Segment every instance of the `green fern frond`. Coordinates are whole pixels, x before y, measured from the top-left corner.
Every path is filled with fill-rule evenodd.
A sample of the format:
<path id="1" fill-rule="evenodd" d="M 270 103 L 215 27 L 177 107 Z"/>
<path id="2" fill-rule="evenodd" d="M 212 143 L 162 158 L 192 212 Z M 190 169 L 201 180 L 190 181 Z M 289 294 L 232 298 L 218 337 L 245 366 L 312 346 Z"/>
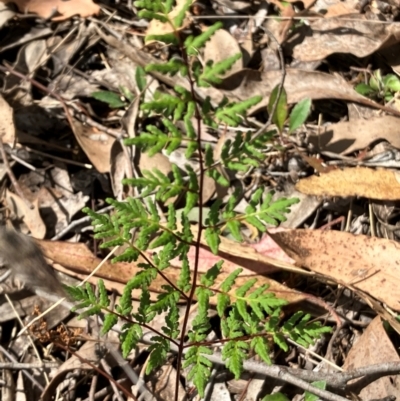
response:
<path id="1" fill-rule="evenodd" d="M 224 346 L 222 349 L 222 357 L 226 364 L 226 366 L 234 375 L 236 380 L 239 379 L 243 371 L 243 363 L 248 357 L 249 344 L 244 341 L 238 340 L 233 340 L 224 344 Z"/>
<path id="2" fill-rule="evenodd" d="M 173 21 L 175 27 L 177 28 L 181 28 L 186 14 L 190 7 L 192 3 L 192 0 L 186 0 L 178 14 L 175 17 Z"/>
<path id="3" fill-rule="evenodd" d="M 194 38 L 190 36 L 190 40 L 188 39 L 186 40 L 184 44 L 186 48 L 186 51 L 189 56 L 196 56 L 198 53 L 199 49 L 203 47 L 205 44 L 217 30 L 222 28 L 223 25 L 222 22 L 218 22 L 213 25 L 209 27 L 206 31 Z"/>
<path id="4" fill-rule="evenodd" d="M 129 354 L 137 345 L 143 335 L 142 329 L 139 324 L 125 324 L 122 328 L 122 332 L 120 337 L 121 339 L 121 344 L 122 354 L 124 358 L 127 358 Z"/>
<path id="5" fill-rule="evenodd" d="M 204 65 L 199 52 L 213 34 L 222 27 L 222 23 L 215 24 L 199 35 L 188 35 L 184 41 L 180 28 L 189 20 L 185 18 L 192 2 L 187 0 L 183 3 L 172 0 L 140 0 L 135 2 L 141 17 L 159 21 L 170 26 L 165 34 L 150 35 L 146 39 L 155 39 L 181 50 L 181 55 L 136 71 L 136 80 L 140 89 L 140 135 L 123 140 L 126 146 L 135 145 L 150 156 L 162 152 L 168 155 L 185 148 L 186 163 L 172 164 L 171 174 L 165 174 L 159 170 L 141 171 L 142 176 L 123 180 L 124 184 L 134 186 L 140 195 L 119 201 L 110 198 L 105 201 L 115 208 L 110 215 L 103 215 L 84 208 L 94 227 L 94 237 L 103 240 L 101 247 L 124 246 L 124 251 L 112 261 L 136 261 L 140 255 L 145 256 L 147 263 L 137 263 L 140 270 L 126 285 L 114 312 L 109 310 L 109 299 L 103 282 L 99 282 L 98 296 L 91 287 L 66 289 L 79 304 L 74 309 L 82 312 L 80 317 L 93 315 L 105 310 L 103 333 L 110 331 L 120 319 L 128 322 L 122 328 L 121 341 L 124 358 L 128 355 L 142 337 L 141 325 L 147 325 L 158 315 L 163 314 L 165 321 L 161 328 L 163 335 L 153 337 L 146 374 L 164 362 L 170 350 L 170 341 L 188 336 L 188 349 L 183 366 L 189 368 L 187 379 L 192 381 L 202 397 L 210 376 L 212 364 L 205 356 L 213 352 L 206 342 L 211 327 L 209 318 L 210 298 L 217 295 L 217 308 L 223 340 L 222 354 L 228 368 L 238 379 L 243 369 L 243 362 L 255 353 L 270 364 L 270 349 L 274 343 L 283 350 L 289 349 L 285 339 L 290 338 L 305 346 L 329 330 L 318 322 L 310 322 L 310 316 L 299 313 L 284 321 L 281 309 L 287 301 L 279 299 L 264 285 L 256 286 L 256 280 L 247 280 L 235 289 L 235 282 L 242 269 L 237 269 L 226 278 L 218 289 L 213 288 L 221 271 L 222 261 L 218 262 L 197 280 L 194 288 L 190 269 L 189 256 L 193 246 L 199 246 L 192 232 L 193 209 L 198 205 L 201 195 L 199 182 L 204 180 L 203 172 L 221 186 L 230 187 L 232 175 L 237 171 L 246 172 L 261 165 L 270 146 L 269 142 L 277 133 L 274 129 L 253 138 L 251 130 L 240 132 L 225 141 L 217 160 L 212 146 L 203 142 L 201 129 L 206 126 L 210 129 L 219 129 L 220 122 L 229 126 L 246 125 L 246 117 L 250 109 L 260 101 L 261 96 L 234 103 L 225 98 L 216 106 L 208 96 L 201 101 L 194 95 L 198 86 L 208 86 L 222 82 L 221 78 L 242 55 L 238 54 L 216 63 L 208 62 Z M 242 240 L 241 226 L 245 221 L 264 233 L 267 225 L 282 222 L 296 200 L 281 199 L 274 202 L 272 193 L 266 194 L 261 186 L 252 196 L 244 214 L 238 212 L 236 208 L 242 194 L 238 189 L 229 198 L 224 207 L 221 199 L 212 202 L 208 213 L 204 210 L 205 220 L 201 222 L 207 244 L 213 253 L 217 255 L 222 235 L 229 231 L 238 242 Z M 155 92 L 151 101 L 145 101 L 146 78 L 144 72 L 155 72 L 174 75 L 180 73 L 189 85 L 175 86 L 172 90 Z M 172 283 L 163 286 L 155 302 L 151 302 L 150 289 L 159 274 L 163 274 L 175 259 L 181 262 L 180 276 Z M 193 300 L 186 294 L 194 294 L 198 304 L 197 313 L 189 330 L 180 334 L 178 303 L 182 297 L 190 304 Z M 133 311 L 132 292 L 141 291 L 138 309 Z M 202 169 L 194 171 L 191 158 L 196 163 L 203 161 Z M 121 92 L 132 102 L 132 93 L 121 88 Z"/>
<path id="6" fill-rule="evenodd" d="M 256 353 L 266 364 L 271 365 L 272 363 L 269 353 L 270 353 L 270 348 L 267 339 L 263 337 L 259 336 L 252 338 L 252 340 L 250 346 Z"/>
<path id="7" fill-rule="evenodd" d="M 165 335 L 169 336 L 172 339 L 176 339 L 179 335 L 180 331 L 179 330 L 179 309 L 177 303 L 171 303 L 167 314 L 165 318 L 166 326 L 161 327 Z"/>
<path id="8" fill-rule="evenodd" d="M 159 336 L 154 336 L 156 337 L 152 337 L 153 344 L 149 348 L 150 355 L 146 369 L 146 374 L 150 374 L 155 368 L 162 365 L 165 361 L 170 350 L 170 342 L 164 338 Z"/>
<path id="9" fill-rule="evenodd" d="M 101 334 L 104 335 L 106 334 L 116 325 L 118 321 L 118 317 L 116 314 L 112 313 L 107 313 L 104 318 L 103 326 L 101 330 Z"/>
<path id="10" fill-rule="evenodd" d="M 299 311 L 292 316 L 284 323 L 282 332 L 287 335 L 294 341 L 302 346 L 307 347 L 311 344 L 324 333 L 330 333 L 332 330 L 329 326 L 322 326 L 320 322 L 316 322 L 308 323 L 311 317 L 309 314 L 305 314 Z"/>
<path id="11" fill-rule="evenodd" d="M 146 72 L 159 72 L 163 74 L 169 74 L 172 76 L 178 73 L 185 65 L 182 59 L 180 58 L 173 57 L 166 63 L 160 64 L 162 63 L 153 63 L 146 66 L 145 69 Z M 158 39 L 153 38 L 156 40 Z"/>
<path id="12" fill-rule="evenodd" d="M 188 292 L 190 290 L 191 286 L 191 277 L 190 266 L 189 261 L 187 256 L 187 252 L 183 252 L 181 255 L 181 268 L 179 277 L 177 283 L 177 287 L 184 292 Z"/>
<path id="13" fill-rule="evenodd" d="M 192 380 L 198 391 L 200 396 L 204 397 L 205 388 L 211 374 L 212 363 L 203 355 L 212 355 L 212 350 L 207 347 L 203 346 L 191 346 L 185 356 L 185 360 L 183 364 L 183 368 L 190 368 L 187 376 L 187 380 Z"/>
<path id="14" fill-rule="evenodd" d="M 232 291 L 231 290 L 237 278 L 243 270 L 242 268 L 238 268 L 228 275 L 228 276 L 223 282 L 221 285 L 221 291 L 226 292 Z"/>
<path id="15" fill-rule="evenodd" d="M 258 103 L 262 100 L 262 96 L 255 96 L 240 102 L 226 105 L 226 106 L 217 110 L 215 114 L 216 119 L 227 124 L 228 126 L 237 127 L 242 121 L 244 116 L 250 108 Z"/>
<path id="16" fill-rule="evenodd" d="M 168 21 L 168 17 L 162 14 L 159 14 L 153 11 L 145 10 L 141 10 L 138 12 L 138 16 L 139 18 L 148 19 L 154 19 L 159 21 L 163 23 L 167 23 Z"/>
<path id="17" fill-rule="evenodd" d="M 134 2 L 135 7 L 143 9 L 150 11 L 157 12 L 164 14 L 168 14 L 172 9 L 173 3 L 174 5 L 174 0 L 138 0 Z"/>
<path id="18" fill-rule="evenodd" d="M 149 312 L 155 312 L 159 314 L 168 310 L 172 305 L 176 305 L 180 297 L 180 293 L 167 285 L 162 286 L 162 288 L 165 291 L 157 296 L 157 301 L 153 303 L 149 308 Z"/>
<path id="19" fill-rule="evenodd" d="M 205 66 L 202 74 L 199 75 L 197 81 L 200 87 L 208 87 L 212 84 L 219 84 L 224 80 L 219 76 L 223 75 L 232 68 L 236 61 L 242 58 L 242 54 L 236 54 L 236 55 L 229 57 L 226 59 L 216 63 L 211 62 L 213 61 L 208 61 Z"/>

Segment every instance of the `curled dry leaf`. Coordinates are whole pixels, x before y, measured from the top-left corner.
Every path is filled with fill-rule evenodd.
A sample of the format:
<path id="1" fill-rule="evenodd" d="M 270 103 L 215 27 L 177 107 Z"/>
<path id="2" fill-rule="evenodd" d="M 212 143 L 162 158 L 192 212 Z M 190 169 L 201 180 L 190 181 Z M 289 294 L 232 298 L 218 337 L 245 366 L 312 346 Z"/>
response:
<path id="1" fill-rule="evenodd" d="M 315 197 L 311 196 L 301 193 L 295 189 L 293 184 L 289 183 L 284 183 L 282 191 L 276 191 L 273 196 L 273 200 L 277 200 L 283 197 L 288 198 L 295 198 L 299 199 L 299 202 L 293 205 L 291 205 L 289 214 L 285 214 L 286 220 L 282 222 L 279 226 L 281 228 L 295 228 L 299 226 L 312 215 L 319 206 L 321 204 L 322 200 Z M 268 232 L 274 232 L 269 229 Z"/>
<path id="2" fill-rule="evenodd" d="M 0 113 L 1 117 L 0 126 L 0 135 L 2 142 L 10 145 L 14 145 L 15 139 L 15 129 L 13 117 L 13 110 L 4 99 L 1 95 L 0 97 Z"/>
<path id="3" fill-rule="evenodd" d="M 73 129 L 76 139 L 83 150 L 98 172 L 103 173 L 109 173 L 111 165 L 110 160 L 111 149 L 115 139 L 106 134 L 99 131 L 96 131 L 92 128 L 84 125 L 76 120 L 75 119 Z"/>
<path id="4" fill-rule="evenodd" d="M 130 169 L 128 155 L 124 151 L 123 147 L 119 141 L 115 141 L 112 147 L 111 152 L 111 162 L 110 177 L 114 198 L 120 201 L 123 199 L 124 190 L 124 186 L 121 181 L 128 176 Z"/>
<path id="5" fill-rule="evenodd" d="M 31 233 L 32 237 L 39 239 L 43 239 L 46 234 L 46 227 L 43 221 L 39 211 L 38 198 L 32 204 L 33 208 L 31 209 L 28 205 L 26 201 L 15 194 L 7 190 L 5 198 L 7 206 L 12 212 L 14 216 L 22 220 L 26 225 Z"/>
<path id="6" fill-rule="evenodd" d="M 350 20 L 347 14 L 346 19 L 339 18 L 327 18 L 319 19 L 311 23 L 306 29 L 312 32 L 307 32 L 302 43 L 298 44 L 294 47 L 293 55 L 295 59 L 302 61 L 309 61 L 322 60 L 334 53 L 350 53 L 358 57 L 365 57 L 382 48 L 398 41 L 400 30 L 398 24 L 378 24 L 374 21 L 367 20 L 366 15 L 353 15 Z"/>
<path id="7" fill-rule="evenodd" d="M 400 284 L 400 244 L 394 241 L 361 235 L 355 235 L 345 232 L 313 230 L 289 230 L 274 233 L 270 235 L 286 253 L 296 261 L 298 265 L 304 266 L 312 271 L 327 277 L 341 285 L 350 286 L 362 291 L 383 302 L 396 311 L 400 311 L 400 305 L 398 291 Z"/>
<path id="8" fill-rule="evenodd" d="M 400 176 L 397 172 L 388 170 L 375 170 L 368 168 L 360 167 L 358 168 L 346 168 L 342 170 L 333 170 L 327 173 L 322 174 L 319 176 L 313 176 L 300 180 L 296 185 L 296 189 L 305 194 L 319 196 L 338 196 L 342 197 L 355 196 L 360 196 L 373 199 L 384 200 L 400 200 Z"/>
<path id="9" fill-rule="evenodd" d="M 156 371 L 154 371 L 148 375 L 148 380 L 154 383 L 153 394 L 157 394 L 158 398 L 166 401 L 170 401 L 175 400 L 175 384 L 178 379 L 179 387 L 177 401 L 185 401 L 187 397 L 185 389 L 181 382 L 177 377 L 177 372 L 175 368 L 172 364 L 166 363 Z"/>
<path id="10" fill-rule="evenodd" d="M 323 127 L 324 131 L 318 135 L 313 133 L 309 137 L 309 141 L 321 151 L 327 151 L 339 154 L 348 154 L 360 149 L 364 149 L 372 143 L 379 139 L 385 139 L 396 148 L 400 149 L 400 137 L 398 134 L 398 130 L 400 119 L 394 116 L 384 115 L 384 116 L 365 119 L 358 119 L 346 122 L 341 122 Z"/>
<path id="11" fill-rule="evenodd" d="M 2 2 L 7 3 L 12 2 L 16 4 L 22 13 L 28 13 L 26 12 L 35 13 L 45 19 L 51 18 L 54 21 L 60 21 L 65 20 L 75 15 L 79 15 L 82 17 L 88 17 L 99 13 L 100 7 L 91 0 L 0 0 Z"/>

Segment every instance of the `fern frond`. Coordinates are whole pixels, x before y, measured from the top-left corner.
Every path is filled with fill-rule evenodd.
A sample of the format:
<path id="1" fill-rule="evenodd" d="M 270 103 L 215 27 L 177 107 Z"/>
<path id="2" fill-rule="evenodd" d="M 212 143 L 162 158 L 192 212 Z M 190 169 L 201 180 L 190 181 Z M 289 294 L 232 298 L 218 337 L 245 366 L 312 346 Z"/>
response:
<path id="1" fill-rule="evenodd" d="M 185 360 L 183 364 L 183 368 L 186 368 L 190 367 L 190 369 L 187 376 L 187 380 L 192 380 L 198 391 L 200 396 L 204 397 L 205 388 L 211 374 L 212 363 L 202 354 L 208 355 L 212 355 L 212 350 L 207 347 L 203 346 L 194 346 L 189 348 L 185 356 Z"/>
<path id="2" fill-rule="evenodd" d="M 150 355 L 146 369 L 146 374 L 150 374 L 155 368 L 162 365 L 165 361 L 170 350 L 170 342 L 164 338 L 159 336 L 154 336 L 156 337 L 152 337 L 153 344 L 149 348 Z"/>
<path id="3" fill-rule="evenodd" d="M 266 364 L 271 365 L 272 363 L 269 353 L 270 353 L 270 348 L 267 339 L 263 337 L 259 336 L 252 338 L 252 340 L 250 346 L 256 353 Z"/>
<path id="4" fill-rule="evenodd" d="M 255 96 L 240 102 L 226 105 L 226 106 L 217 110 L 215 114 L 216 119 L 227 124 L 228 126 L 237 127 L 242 121 L 244 116 L 250 108 L 258 103 L 262 100 L 262 96 Z"/>
<path id="5" fill-rule="evenodd" d="M 106 334 L 116 325 L 118 321 L 118 317 L 116 314 L 112 313 L 107 313 L 104 318 L 103 326 L 101 330 L 101 334 L 104 335 Z"/>
<path id="6" fill-rule="evenodd" d="M 225 362 L 226 360 L 226 366 L 234 375 L 236 380 L 240 379 L 243 369 L 243 363 L 248 357 L 249 344 L 244 341 L 238 340 L 233 340 L 224 344 L 224 346 L 222 349 L 222 357 Z"/>
<path id="7" fill-rule="evenodd" d="M 173 21 L 175 27 L 178 28 L 182 27 L 183 22 L 186 14 L 190 7 L 192 3 L 192 0 L 186 0 L 178 14 L 175 17 Z"/>
<path id="8" fill-rule="evenodd" d="M 143 335 L 142 329 L 139 324 L 125 324 L 122 328 L 122 332 L 120 337 L 121 339 L 121 346 L 123 357 L 127 358 L 129 354 L 137 345 Z"/>
<path id="9" fill-rule="evenodd" d="M 219 84 L 222 82 L 222 78 L 220 76 L 224 74 L 231 69 L 236 61 L 242 58 L 242 54 L 236 54 L 236 55 L 229 57 L 226 59 L 216 63 L 210 61 L 206 64 L 202 74 L 199 76 L 197 81 L 200 86 L 204 87 L 208 87 L 212 84 Z"/>
<path id="10" fill-rule="evenodd" d="M 203 47 L 205 44 L 217 30 L 222 28 L 223 25 L 222 22 L 217 22 L 208 28 L 208 29 L 198 36 L 194 38 L 187 39 L 184 44 L 186 48 L 187 54 L 190 56 L 196 56 L 198 53 L 199 49 Z"/>

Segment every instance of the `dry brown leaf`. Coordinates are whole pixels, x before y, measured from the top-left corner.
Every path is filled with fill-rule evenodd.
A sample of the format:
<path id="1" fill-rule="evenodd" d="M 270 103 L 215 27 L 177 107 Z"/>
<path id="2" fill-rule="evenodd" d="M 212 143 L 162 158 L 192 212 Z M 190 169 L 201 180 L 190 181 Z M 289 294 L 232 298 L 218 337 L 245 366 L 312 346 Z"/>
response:
<path id="1" fill-rule="evenodd" d="M 206 175 L 203 178 L 203 183 L 202 202 L 203 204 L 207 203 L 213 196 L 215 193 L 217 186 L 215 180 L 210 177 Z"/>
<path id="2" fill-rule="evenodd" d="M 0 98 L 0 113 L 1 117 L 0 128 L 0 135 L 2 142 L 8 144 L 11 146 L 13 146 L 15 142 L 15 129 L 13 115 L 13 110 L 4 99 L 1 95 Z"/>
<path id="3" fill-rule="evenodd" d="M 129 175 L 130 169 L 129 163 L 131 162 L 119 141 L 115 141 L 112 147 L 110 156 L 111 162 L 110 174 L 111 184 L 113 192 L 114 198 L 119 201 L 123 200 L 124 190 L 124 185 L 122 184 L 122 180 Z"/>
<path id="4" fill-rule="evenodd" d="M 38 200 L 36 199 L 32 204 L 33 208 L 31 209 L 28 205 L 26 201 L 15 194 L 7 190 L 5 198 L 7 206 L 12 212 L 14 216 L 22 220 L 26 225 L 34 238 L 41 239 L 45 238 L 46 232 L 46 227 L 41 217 L 39 210 Z"/>
<path id="5" fill-rule="evenodd" d="M 357 168 L 348 168 L 333 170 L 319 176 L 313 176 L 300 180 L 296 185 L 296 189 L 305 194 L 319 196 L 338 196 L 342 197 L 355 196 L 360 196 L 373 199 L 384 200 L 396 200 L 400 199 L 400 177 L 397 172 L 384 169 L 373 170 L 369 168 L 359 167 Z"/>
<path id="6" fill-rule="evenodd" d="M 322 72 L 294 69 L 288 69 L 287 72 L 284 85 L 288 98 L 288 103 L 297 103 L 305 98 L 316 99 L 341 99 L 366 104 L 373 105 L 374 103 L 355 92 L 352 86 L 341 77 L 337 75 L 327 74 Z M 262 72 L 244 69 L 238 73 L 228 76 L 220 86 L 221 90 L 221 98 L 216 97 L 215 92 L 211 92 L 214 97 L 210 97 L 215 101 L 219 101 L 225 96 L 232 101 L 242 101 L 257 95 L 262 96 L 262 101 L 251 109 L 252 113 L 267 106 L 269 97 L 274 87 L 280 83 L 281 79 L 281 71 L 266 71 Z M 209 94 L 206 89 L 204 94 Z"/>
<path id="7" fill-rule="evenodd" d="M 263 261 L 273 261 L 277 264 L 283 264 L 296 269 L 288 262 L 280 261 L 259 253 L 253 248 L 247 249 L 247 253 L 253 256 L 252 260 L 246 259 L 246 255 L 239 254 L 242 259 L 238 257 L 232 260 L 232 256 L 228 257 L 232 250 L 232 244 L 237 245 L 241 245 L 227 240 L 229 242 L 224 242 L 224 247 L 231 246 L 227 250 L 228 254 L 224 271 L 217 279 L 214 286 L 218 287 L 223 282 L 234 268 L 243 267 L 243 271 L 236 281 L 235 289 L 242 285 L 250 278 L 257 278 L 258 285 L 267 284 L 271 292 L 276 293 L 278 297 L 285 299 L 290 303 L 304 300 L 306 296 L 279 283 L 260 274 L 254 273 L 256 271 L 261 271 L 265 272 L 270 264 L 262 266 Z M 95 257 L 85 244 L 51 241 L 36 241 L 41 247 L 46 257 L 59 264 L 70 269 L 74 272 L 89 274 L 97 267 L 101 260 Z M 119 289 L 119 286 L 114 286 L 112 282 L 121 283 L 125 283 L 141 270 L 136 264 L 145 261 L 140 259 L 137 263 L 117 263 L 105 262 L 103 266 L 98 270 L 97 276 L 111 281 L 108 288 Z M 176 283 L 179 277 L 181 270 L 180 266 L 172 266 L 163 271 L 171 282 Z M 164 285 L 168 284 L 161 276 L 157 276 L 150 286 L 150 291 L 154 293 L 159 293 Z M 207 258 L 210 253 L 202 249 L 202 257 Z M 211 302 L 215 304 L 216 300 L 212 298 Z M 246 268 L 250 266 L 254 271 L 252 271 Z M 218 259 L 224 258 L 223 253 Z M 255 258 L 254 254 L 258 254 L 258 258 Z M 259 265 L 256 264 L 257 260 Z"/>
<path id="8" fill-rule="evenodd" d="M 152 394 L 156 395 L 158 399 L 165 401 L 172 401 L 176 400 L 175 395 L 175 386 L 177 379 L 177 374 L 176 370 L 173 365 L 169 364 L 165 364 L 155 371 L 154 371 L 148 376 L 148 380 L 154 384 L 153 388 L 149 388 L 152 390 Z M 178 380 L 179 386 L 177 401 L 183 401 L 187 398 L 185 389 L 180 380 Z"/>
<path id="9" fill-rule="evenodd" d="M 302 43 L 298 44 L 294 47 L 293 54 L 294 58 L 301 61 L 309 61 L 322 60 L 334 53 L 350 53 L 358 57 L 365 57 L 382 48 L 397 43 L 400 32 L 400 27 L 395 24 L 378 24 L 374 21 L 367 20 L 365 15 L 357 14 L 353 14 L 351 20 L 347 14 L 345 19 L 340 17 L 336 18 L 320 19 L 313 21 L 307 29 L 311 31 L 307 33 Z"/>
<path id="10" fill-rule="evenodd" d="M 312 133 L 309 138 L 310 142 L 321 151 L 327 151 L 339 154 L 347 154 L 355 151 L 359 149 L 364 149 L 372 143 L 379 139 L 384 139 L 400 150 L 400 137 L 398 134 L 398 130 L 400 119 L 394 116 L 384 115 L 385 116 L 369 118 L 368 120 L 362 119 L 353 120 L 348 122 L 341 122 L 324 127 L 324 132 L 318 135 Z"/>
<path id="11" fill-rule="evenodd" d="M 115 139 L 106 134 L 84 125 L 76 120 L 74 120 L 74 125 L 73 129 L 76 139 L 83 150 L 98 172 L 102 173 L 106 173 L 110 172 L 111 165 L 110 160 L 111 149 Z"/>
<path id="12" fill-rule="evenodd" d="M 230 240 L 230 239 L 220 236 L 219 256 L 231 261 L 240 266 L 244 266 L 250 270 L 259 273 L 270 273 L 274 271 L 278 268 L 299 273 L 304 273 L 304 270 L 298 268 L 293 264 L 293 260 L 287 258 L 288 255 L 284 255 L 284 252 L 278 254 L 274 252 L 272 256 L 269 256 L 271 252 L 270 248 L 266 253 L 265 239 L 258 244 L 251 245 Z M 205 238 L 205 234 L 203 230 L 201 239 L 201 243 L 204 248 L 209 249 Z M 198 226 L 192 225 L 191 229 L 195 239 L 198 231 Z"/>
<path id="13" fill-rule="evenodd" d="M 0 0 L 2 2 L 7 3 L 12 2 L 16 4 L 22 13 L 28 13 L 26 12 L 35 13 L 45 19 L 51 18 L 54 21 L 61 21 L 69 18 L 75 15 L 79 15 L 82 17 L 88 17 L 99 13 L 100 7 L 91 0 Z"/>
<path id="14" fill-rule="evenodd" d="M 324 14 L 325 18 L 330 18 L 342 16 L 347 16 L 356 12 L 356 10 L 352 4 L 349 4 L 344 2 L 340 2 L 332 5 L 333 6 L 328 7 L 327 11 L 325 15 Z"/>
<path id="15" fill-rule="evenodd" d="M 82 210 L 91 197 L 86 195 L 84 196 L 82 192 L 73 193 L 72 191 L 69 195 L 62 194 L 57 188 L 48 188 L 43 185 L 37 193 L 37 200 L 42 213 L 41 215 L 43 220 L 49 228 L 48 233 L 49 236 L 54 236 L 67 227 L 74 215 Z"/>
<path id="16" fill-rule="evenodd" d="M 391 362 L 399 363 L 400 361 L 397 351 L 389 337 L 383 325 L 381 318 L 378 315 L 369 325 L 355 344 L 351 349 L 348 354 L 343 367 L 345 371 L 366 367 L 375 364 Z M 394 396 L 398 399 L 400 396 L 400 375 L 391 375 L 393 376 L 382 377 L 374 381 L 363 388 L 358 395 L 362 400 L 383 399 L 389 396 Z"/>
<path id="17" fill-rule="evenodd" d="M 368 294 L 389 306 L 396 311 L 400 311 L 399 295 L 400 281 L 400 244 L 394 241 L 361 235 L 354 235 L 346 232 L 313 230 L 289 230 L 271 234 L 272 237 L 289 256 L 296 260 L 297 264 L 329 278 L 340 284 L 351 286 Z"/>

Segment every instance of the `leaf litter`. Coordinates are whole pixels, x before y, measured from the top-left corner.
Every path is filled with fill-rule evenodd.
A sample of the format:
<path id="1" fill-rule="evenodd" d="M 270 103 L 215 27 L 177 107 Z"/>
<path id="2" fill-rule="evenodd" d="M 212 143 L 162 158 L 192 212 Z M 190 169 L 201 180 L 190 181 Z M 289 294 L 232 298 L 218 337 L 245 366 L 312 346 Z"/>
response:
<path id="1" fill-rule="evenodd" d="M 244 269 L 238 285 L 251 276 L 289 302 L 286 313 L 298 302 L 317 319 L 323 316 L 334 326 L 333 309 L 341 323 L 336 336 L 326 336 L 327 348 L 317 347 L 315 353 L 347 371 L 390 361 L 399 364 L 395 346 L 400 331 L 396 316 L 400 311 L 398 295 L 399 183 L 397 172 L 399 161 L 398 119 L 400 115 L 398 86 L 399 6 L 392 2 L 372 2 L 361 5 L 349 0 L 340 2 L 306 1 L 290 4 L 273 0 L 268 8 L 254 2 L 214 1 L 192 5 L 185 18 L 185 30 L 195 21 L 199 30 L 209 25 L 208 15 L 225 23 L 208 42 L 202 55 L 204 62 L 223 60 L 239 52 L 244 54 L 216 87 L 198 89 L 197 96 L 203 100 L 209 97 L 212 104 L 245 100 L 260 95 L 263 100 L 251 109 L 251 117 L 238 128 L 255 133 L 265 124 L 274 106 L 269 99 L 285 73 L 283 107 L 285 112 L 273 119 L 281 133 L 266 143 L 262 168 L 242 174 L 219 170 L 231 186 L 226 191 L 207 178 L 202 200 L 206 207 L 217 199 L 226 204 L 235 186 L 243 189 L 242 209 L 249 205 L 251 195 L 261 184 L 279 194 L 300 199 L 289 214 L 283 229 L 259 235 L 243 224 L 240 234 L 247 240 L 241 245 L 222 231 L 220 255 L 214 256 L 203 239 L 200 255 L 203 271 L 223 257 L 225 276 L 237 267 Z M 120 140 L 125 136 L 134 137 L 147 123 L 142 112 L 133 104 L 138 95 L 151 100 L 157 91 L 169 94 L 174 85 L 189 86 L 179 74 L 173 77 L 152 71 L 143 87 L 136 78 L 138 68 L 177 56 L 156 41 L 144 43 L 143 35 L 171 33 L 169 24 L 139 20 L 135 9 L 120 2 L 94 4 L 91 0 L 14 0 L 16 7 L 7 2 L 0 2 L 0 50 L 2 57 L 0 72 L 0 134 L 9 163 L 2 163 L 2 223 L 35 237 L 52 265 L 62 273 L 63 280 L 86 278 L 95 271 L 92 283 L 103 276 L 108 290 L 121 294 L 124 285 L 139 269 L 135 263 L 107 263 L 95 270 L 105 255 L 99 251 L 88 219 L 80 212 L 84 205 L 101 210 L 107 197 L 123 199 L 133 191 L 120 180 L 141 175 L 141 170 L 156 167 L 165 175 L 171 174 L 173 164 L 185 169 L 185 148 L 151 158 L 137 150 L 121 149 Z M 240 382 L 225 378 L 220 392 L 213 392 L 213 397 L 260 398 L 278 389 L 264 387 L 262 377 L 252 385 L 247 371 Z M 400 369 L 389 378 L 380 378 L 369 385 L 349 385 L 345 388 L 365 400 L 396 396 Z M 96 359 L 89 345 L 82 346 L 82 357 L 73 356 L 60 366 L 42 396 L 51 399 L 69 371 L 82 368 L 90 373 L 92 366 L 85 364 L 85 359 Z M 162 399 L 172 398 L 176 370 L 165 364 L 147 384 Z M 216 158 L 225 142 L 236 134 L 232 127 L 221 126 L 217 131 L 202 125 L 201 138 L 211 144 Z M 310 372 L 316 361 L 293 345 L 292 354 L 276 355 L 276 363 L 286 364 L 291 357 L 299 371 Z M 288 119 L 295 104 L 311 100 L 311 110 L 297 125 Z M 176 283 L 182 263 L 178 260 L 168 269 L 167 278 Z M 160 280 L 151 288 L 153 300 L 166 282 Z M 294 386 L 287 384 L 280 390 L 294 397 Z M 15 292 L 18 303 L 27 300 L 25 292 Z M 332 369 L 325 359 L 318 367 L 321 371 Z M 39 399 L 39 391 L 30 390 L 29 399 Z M 18 350 L 16 339 L 8 345 L 12 351 Z M 4 285 L 8 291 L 16 284 L 8 280 Z M 17 309 L 21 316 L 28 316 L 27 308 Z M 190 390 L 190 383 L 180 387 L 180 393 Z M 201 222 L 193 215 L 193 231 Z M 395 80 L 389 92 L 385 79 Z M 111 98 L 119 100 L 118 107 L 111 107 Z M 370 89 L 370 97 L 356 89 Z M 139 361 L 139 355 L 131 355 L 131 362 Z M 277 44 L 283 50 L 283 67 Z M 74 332 L 64 334 L 73 340 Z M 178 205 L 179 195 L 171 201 Z M 107 96 L 92 95 L 101 91 Z M 269 33 L 274 32 L 276 44 Z"/>

